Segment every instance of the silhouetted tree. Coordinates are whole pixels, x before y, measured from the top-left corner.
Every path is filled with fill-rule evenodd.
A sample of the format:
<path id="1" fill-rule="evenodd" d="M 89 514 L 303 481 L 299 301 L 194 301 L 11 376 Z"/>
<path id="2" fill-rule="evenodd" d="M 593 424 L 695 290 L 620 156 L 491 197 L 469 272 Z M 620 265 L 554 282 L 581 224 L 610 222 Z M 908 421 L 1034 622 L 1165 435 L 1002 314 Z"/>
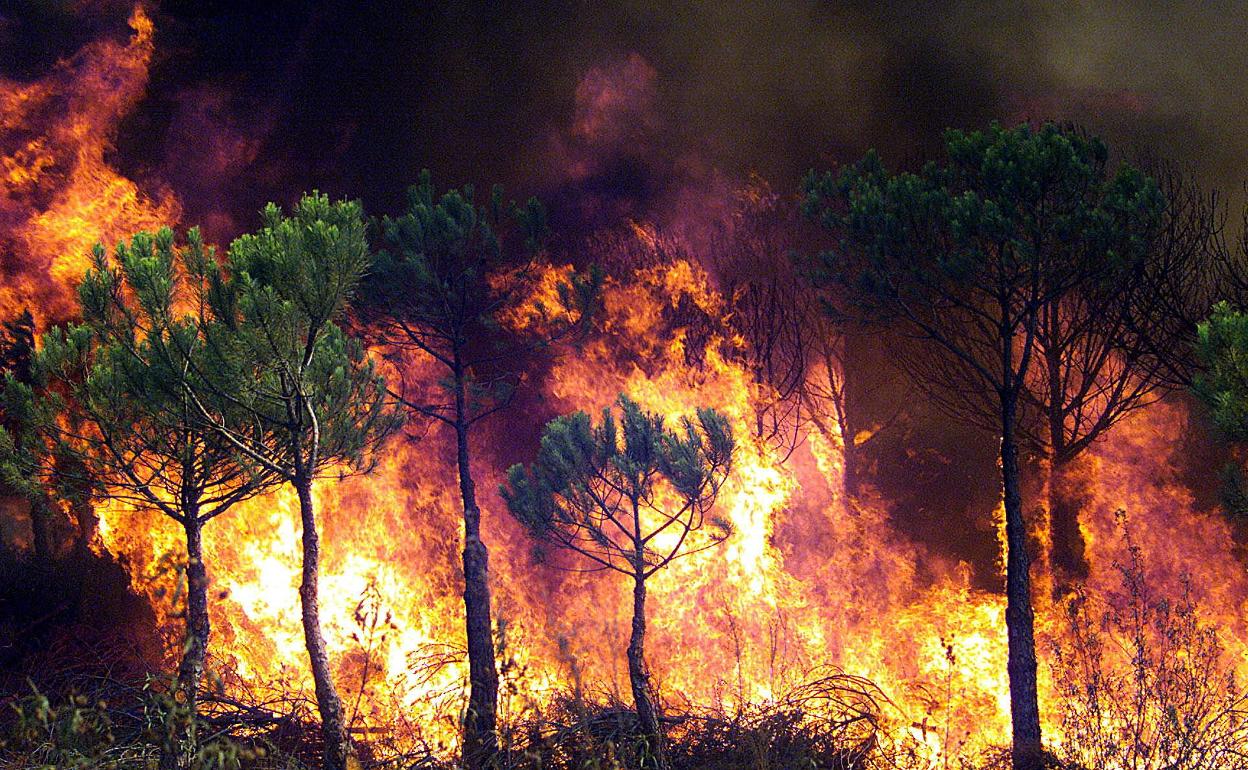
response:
<path id="1" fill-rule="evenodd" d="M 1208 317 L 1216 303 L 1225 299 L 1242 308 L 1248 300 L 1248 240 L 1242 240 L 1237 253 L 1226 244 L 1226 205 L 1216 191 L 1204 191 L 1195 178 L 1168 161 L 1146 160 L 1144 167 L 1157 182 L 1166 200 L 1161 230 L 1153 243 L 1152 252 L 1135 279 L 1139 286 L 1132 296 L 1129 333 L 1145 355 L 1153 357 L 1169 388 L 1189 388 L 1201 365 L 1196 355 L 1197 326 Z"/>
<path id="2" fill-rule="evenodd" d="M 29 309 L 25 309 L 18 317 L 4 322 L 0 329 L 0 372 L 6 377 L 13 377 L 18 383 L 31 384 L 31 369 L 35 348 L 35 323 Z M 52 562 L 54 550 L 52 528 L 51 504 L 44 491 L 28 489 L 22 492 L 30 508 L 32 547 L 35 563 L 39 569 L 47 569 Z M 21 442 L 20 427 L 7 410 L 0 418 L 0 426 L 9 431 L 17 443 Z"/>
<path id="3" fill-rule="evenodd" d="M 1152 162 L 1164 204 L 1161 208 L 1112 210 L 1105 242 L 1082 244 L 1087 251 L 1077 255 L 1088 277 L 1071 290 L 1042 304 L 1035 336 L 1041 364 L 1033 369 L 1034 379 L 1024 393 L 1035 418 L 1022 421 L 1024 439 L 1049 459 L 1049 502 L 1052 565 L 1058 591 L 1087 572 L 1078 515 L 1088 496 L 1081 487 L 1087 477 L 1072 467 L 1078 456 L 1130 412 L 1151 403 L 1189 377 L 1196 323 L 1209 312 L 1218 281 L 1232 268 L 1221 240 L 1222 218 L 1216 196 L 1206 194 L 1169 164 Z"/>
<path id="4" fill-rule="evenodd" d="M 277 482 L 273 474 L 237 454 L 227 441 L 200 420 L 182 384 L 184 366 L 196 364 L 175 351 L 186 350 L 201 357 L 204 341 L 200 320 L 205 286 L 195 281 L 199 264 L 208 259 L 196 230 L 190 231 L 187 249 L 175 250 L 173 233 L 166 228 L 154 236 L 142 233 L 119 245 L 113 262 L 97 245 L 92 266 L 77 289 L 82 323 L 50 329 L 29 362 L 26 381 L 10 372 L 5 391 L 5 409 L 21 426 L 9 435 L 16 452 L 10 453 L 7 470 L 30 487 L 31 499 L 45 499 L 48 487 L 83 505 L 82 492 L 162 513 L 180 526 L 186 539 L 186 635 L 176 680 L 193 716 L 210 633 L 207 568 L 202 547 L 202 527 L 243 500 L 266 491 Z M 172 737 L 183 746 L 167 745 L 162 766 L 186 765 L 196 749 L 195 720 L 190 719 L 187 734 Z"/>
<path id="5" fill-rule="evenodd" d="M 800 443 L 805 420 L 802 395 L 813 341 L 809 320 L 819 317 L 813 295 L 792 268 L 790 254 L 794 251 L 797 208 L 785 204 L 764 182 L 756 181 L 741 192 L 736 206 L 709 241 L 707 251 L 725 301 L 725 319 L 731 336 L 725 348 L 728 356 L 746 367 L 751 375 L 753 416 L 749 430 L 755 438 L 774 447 L 786 460 Z"/>
<path id="6" fill-rule="evenodd" d="M 840 246 L 822 256 L 825 277 L 847 290 L 870 318 L 894 324 L 925 342 L 919 355 L 903 357 L 903 362 L 934 401 L 957 416 L 991 429 L 1001 440 L 1001 466 L 1005 512 L 1008 662 L 1013 730 L 1013 764 L 1019 770 L 1037 770 L 1043 761 L 1036 681 L 1036 662 L 1028 538 L 1021 500 L 1018 455 L 1022 412 L 1030 395 L 1045 309 L 1106 276 L 1098 265 L 1130 264 L 1141 244 L 1138 235 L 1162 204 L 1156 184 L 1129 166 L 1108 177 L 1105 146 L 1097 140 L 1052 126 L 1007 129 L 994 125 L 986 131 L 945 133 L 945 159 L 925 165 L 920 173 L 888 173 L 874 153 L 838 174 L 810 174 L 806 180 L 807 210 L 840 237 Z"/>
<path id="7" fill-rule="evenodd" d="M 446 374 L 433 394 L 404 386 L 393 393 L 410 411 L 453 430 L 464 525 L 463 569 L 470 689 L 462 758 L 468 768 L 481 768 L 492 762 L 496 751 L 498 682 L 492 628 L 487 547 L 482 539 L 479 508 L 472 471 L 470 437 L 476 424 L 507 405 L 519 383 L 526 356 L 579 333 L 597 297 L 598 272 L 554 282 L 550 305 L 529 301 L 538 290 L 540 241 L 546 229 L 544 209 L 533 199 L 522 208 L 503 202 L 501 188 L 495 187 L 487 204 L 477 205 L 471 186 L 437 196 L 427 171 L 419 183 L 408 190 L 408 209 L 396 218 L 385 218 L 380 225 L 385 248 L 376 255 L 357 314 L 375 340 L 392 353 L 414 352 L 430 359 Z M 522 241 L 520 253 L 508 252 L 505 238 L 513 233 Z"/>
<path id="8" fill-rule="evenodd" d="M 850 499 L 858 496 L 864 445 L 901 415 L 900 407 L 873 430 L 862 431 L 848 408 L 847 353 L 849 317 L 842 313 L 827 313 L 824 301 L 801 273 L 803 266 L 797 261 L 802 221 L 798 207 L 771 191 L 763 181 L 756 180 L 742 192 L 736 208 L 710 242 L 707 250 L 725 298 L 725 318 L 731 335 L 727 354 L 748 368 L 753 381 L 751 434 L 779 451 L 786 460 L 813 426 L 827 441 L 841 445 L 843 454 L 842 490 Z"/>
<path id="9" fill-rule="evenodd" d="M 663 735 L 644 651 L 646 624 L 646 579 L 676 559 L 717 545 L 731 533 L 727 521 L 711 518 L 715 532 L 701 530 L 730 470 L 735 447 L 729 423 L 712 409 L 698 409 L 697 420 L 683 418 L 679 430 L 668 429 L 662 415 L 647 412 L 627 397 L 621 395 L 619 424 L 609 409 L 604 409 L 599 426 L 592 426 L 589 415 L 581 411 L 548 423 L 535 464 L 514 466 L 508 470 L 508 482 L 501 490 L 511 512 L 534 536 L 579 553 L 599 568 L 617 571 L 633 580 L 632 632 L 627 650 L 630 683 L 641 730 L 650 741 L 653 765 L 664 766 Z M 702 541 L 690 540 L 702 531 Z"/>
<path id="10" fill-rule="evenodd" d="M 338 478 L 349 472 L 367 472 L 373 465 L 379 445 L 399 424 L 398 415 L 387 407 L 386 386 L 359 344 L 337 325 L 371 260 L 360 205 L 352 202 L 334 202 L 316 193 L 304 197 L 288 217 L 273 203 L 263 210 L 263 228 L 234 240 L 224 264 L 206 261 L 199 267 L 207 289 L 204 361 L 189 369 L 184 384 L 199 418 L 219 433 L 245 460 L 293 487 L 299 500 L 302 535 L 301 615 L 325 742 L 324 765 L 329 770 L 344 770 L 352 752 L 320 625 L 318 582 L 321 550 L 313 494 L 314 481 L 327 472 Z"/>
<path id="11" fill-rule="evenodd" d="M 741 346 L 737 354 L 750 373 L 754 390 L 752 397 L 754 415 L 750 427 L 755 438 L 775 447 L 786 460 L 800 443 L 806 405 L 802 398 L 808 367 L 807 357 L 813 353 L 807 347 L 813 343 L 806 323 L 809 307 L 802 303 L 803 297 L 795 290 L 796 284 L 772 273 L 728 283 L 724 289 L 729 308 L 728 322 L 731 330 L 740 336 Z"/>

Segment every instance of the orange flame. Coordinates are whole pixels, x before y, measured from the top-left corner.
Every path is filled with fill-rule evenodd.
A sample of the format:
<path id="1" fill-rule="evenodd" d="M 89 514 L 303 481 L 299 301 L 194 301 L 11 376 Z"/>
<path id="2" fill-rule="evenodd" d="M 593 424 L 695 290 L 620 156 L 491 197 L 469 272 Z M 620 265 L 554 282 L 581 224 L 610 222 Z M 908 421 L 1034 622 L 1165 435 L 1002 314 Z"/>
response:
<path id="1" fill-rule="evenodd" d="M 868 494 L 857 504 L 841 498 L 842 445 L 815 432 L 784 462 L 766 446 L 746 441 L 719 504 L 735 531 L 724 545 L 677 562 L 652 580 L 651 661 L 660 690 L 670 702 L 735 707 L 778 699 L 823 666 L 834 665 L 876 681 L 894 702 L 886 717 L 909 733 L 931 762 L 1007 743 L 1009 719 L 1003 596 L 975 588 L 969 565 L 951 560 L 896 530 L 884 502 Z M 401 741 L 418 737 L 454 749 L 465 681 L 459 503 L 444 438 L 435 432 L 418 443 L 405 436 L 394 439 L 374 475 L 320 483 L 316 492 L 323 520 L 322 604 L 326 636 L 353 730 Z M 168 190 L 145 191 L 111 167 L 105 158 L 120 121 L 143 95 L 153 48 L 151 19 L 136 5 L 128 43 L 95 42 L 33 84 L 0 81 L 0 244 L 11 251 L 0 292 L 0 316 L 31 302 L 44 318 L 63 318 L 92 243 L 177 221 L 179 204 Z M 675 417 L 708 405 L 727 415 L 744 438 L 759 385 L 727 352 L 738 340 L 690 335 L 677 310 L 723 321 L 725 303 L 695 259 L 645 260 L 608 280 L 596 335 L 576 354 L 558 360 L 538 388 L 552 413 L 603 408 L 625 391 L 645 407 Z M 1085 468 L 1096 497 L 1083 513 L 1092 593 L 1107 595 L 1116 585 L 1115 561 L 1123 558 L 1114 512 L 1125 508 L 1138 523 L 1138 539 L 1161 585 L 1174 589 L 1184 572 L 1192 573 L 1202 606 L 1213 610 L 1241 674 L 1248 674 L 1248 587 L 1230 526 L 1213 512 L 1201 511 L 1177 478 L 1170 457 L 1183 432 L 1183 408 L 1165 403 L 1134 414 L 1093 450 Z M 534 559 L 530 543 L 491 490 L 501 477 L 489 451 L 495 437 L 481 434 L 475 447 L 500 630 L 506 717 L 523 716 L 548 705 L 575 678 L 600 697 L 628 693 L 623 650 L 631 607 L 615 578 L 562 570 Z M 253 694 L 311 691 L 298 615 L 299 519 L 292 497 L 284 492 L 249 502 L 206 528 L 206 551 L 212 585 L 213 660 L 229 686 Z M 182 552 L 178 531 L 156 514 L 109 505 L 99 510 L 101 544 L 127 561 L 135 588 L 150 597 L 174 635 L 179 623 L 168 604 L 166 556 Z M 1061 612 L 1037 589 L 1037 623 L 1043 645 L 1062 636 Z M 634 222 L 626 247 L 644 254 L 657 250 L 657 228 Z M 553 269 L 534 284 L 534 301 L 553 308 L 562 269 Z M 507 321 L 521 326 L 544 316 L 518 308 Z M 1042 665 L 1043 710 L 1051 714 L 1054 696 Z"/>
<path id="2" fill-rule="evenodd" d="M 141 6 L 136 5 L 128 21 L 134 34 L 126 44 L 108 40 L 91 43 L 39 81 L 23 84 L 0 79 L 0 220 L 6 224 L 0 235 L 0 249 L 9 252 L 2 263 L 5 280 L 0 288 L 0 306 L 7 315 L 28 304 L 38 320 L 65 318 L 71 310 L 72 288 L 88 267 L 91 247 L 97 241 L 112 242 L 139 230 L 152 230 L 177 220 L 181 206 L 168 190 L 145 191 L 112 168 L 106 159 L 119 124 L 145 94 L 153 49 L 153 23 Z"/>

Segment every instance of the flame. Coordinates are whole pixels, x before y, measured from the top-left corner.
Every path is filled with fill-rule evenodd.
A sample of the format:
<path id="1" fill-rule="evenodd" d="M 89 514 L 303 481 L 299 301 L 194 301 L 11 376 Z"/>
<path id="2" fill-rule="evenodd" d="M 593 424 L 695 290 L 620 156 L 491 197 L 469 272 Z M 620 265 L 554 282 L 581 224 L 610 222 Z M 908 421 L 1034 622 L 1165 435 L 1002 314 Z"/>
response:
<path id="1" fill-rule="evenodd" d="M 841 445 L 814 433 L 784 463 L 766 446 L 746 440 L 718 505 L 735 532 L 721 547 L 678 560 L 652 578 L 649 650 L 658 687 L 674 702 L 731 709 L 777 700 L 829 663 L 874 680 L 893 701 L 886 718 L 905 728 L 933 764 L 944 754 L 971 756 L 1009 742 L 1009 712 L 1003 596 L 974 587 L 971 565 L 953 561 L 898 533 L 882 500 L 868 497 L 855 504 L 840 497 Z M 374 475 L 318 485 L 325 549 L 322 603 L 329 646 L 355 729 L 363 734 L 408 729 L 451 751 L 466 673 L 458 565 L 461 513 L 450 476 L 453 460 L 435 434 L 417 442 L 397 438 Z M 702 341 L 698 366 L 688 363 L 694 343 L 685 327 L 663 320 L 682 305 L 719 317 L 725 306 L 698 265 L 682 260 L 607 279 L 598 334 L 576 354 L 559 359 L 542 386 L 552 413 L 607 407 L 621 391 L 673 418 L 707 405 L 724 412 L 745 437 L 756 382 L 724 353 L 731 340 Z M 1241 661 L 1248 582 L 1234 557 L 1234 539 L 1225 520 L 1197 509 L 1166 465 L 1183 421 L 1180 407 L 1160 404 L 1125 421 L 1110 440 L 1096 447 L 1087 466 L 1097 496 L 1082 521 L 1090 555 L 1089 591 L 1109 596 L 1119 577 L 1112 564 L 1124 558 L 1114 512 L 1124 508 L 1139 518 L 1140 541 L 1162 585 L 1177 587 L 1184 571 L 1193 573 L 1202 606 L 1215 607 Z M 518 717 L 542 709 L 576 674 L 593 693 L 622 696 L 628 692 L 623 654 L 631 608 L 625 586 L 614 577 L 561 570 L 559 558 L 534 562 L 530 545 L 494 493 L 482 495 L 510 696 L 503 711 Z M 234 686 L 311 694 L 298 616 L 299 528 L 294 499 L 285 493 L 249 503 L 208 528 L 206 545 L 214 583 L 214 658 Z M 104 513 L 106 543 L 133 563 L 135 583 L 158 603 L 162 555 L 178 548 L 176 533 L 155 516 L 137 524 L 134 511 Z M 1041 648 L 1062 635 L 1061 611 L 1037 588 L 1037 625 Z M 501 474 L 478 445 L 478 484 L 488 491 Z M 569 271 L 561 266 L 536 283 L 533 301 L 552 302 L 552 286 Z M 1042 709 L 1049 715 L 1056 694 L 1042 664 Z M 512 319 L 539 318 L 517 310 Z"/>
<path id="2" fill-rule="evenodd" d="M 932 764 L 1008 743 L 1009 714 L 1003 596 L 976 586 L 971 568 L 899 532 L 884 501 L 869 491 L 857 502 L 842 497 L 843 443 L 813 432 L 789 459 L 746 437 L 718 506 L 734 533 L 722 546 L 679 560 L 652 578 L 649 651 L 656 682 L 670 705 L 737 707 L 777 700 L 829 664 L 872 679 L 892 700 L 885 717 L 906 732 Z M 369 477 L 321 481 L 315 490 L 323 531 L 322 605 L 327 643 L 353 731 L 400 744 L 420 738 L 446 751 L 454 750 L 467 673 L 459 569 L 461 514 L 447 438 L 433 431 L 419 439 L 396 436 Z M 0 245 L 9 251 L 0 299 L 3 317 L 30 302 L 44 318 L 64 318 L 92 243 L 178 221 L 179 203 L 169 190 L 144 188 L 109 165 L 107 155 L 121 119 L 142 99 L 153 51 L 151 19 L 136 5 L 128 42 L 94 42 L 38 82 L 0 84 Z M 725 302 L 695 258 L 658 256 L 663 235 L 653 223 L 633 221 L 617 248 L 644 256 L 608 278 L 595 333 L 577 354 L 560 357 L 535 387 L 550 414 L 604 408 L 622 392 L 673 419 L 704 405 L 722 411 L 745 438 L 759 384 L 728 352 L 742 340 L 724 337 Z M 1178 477 L 1174 455 L 1186 423 L 1182 406 L 1164 402 L 1133 414 L 1091 451 L 1081 470 L 1094 494 L 1082 514 L 1092 595 L 1111 596 L 1125 555 L 1115 513 L 1125 508 L 1159 587 L 1174 592 L 1186 572 L 1243 675 L 1248 675 L 1248 587 L 1231 527 L 1217 512 L 1202 510 Z M 556 554 L 540 560 L 495 493 L 502 463 L 492 450 L 507 431 L 500 421 L 476 436 L 475 465 L 492 565 L 507 719 L 543 710 L 576 679 L 598 698 L 628 694 L 623 652 L 631 609 L 624 586 L 615 577 L 570 571 Z M 312 696 L 298 612 L 299 518 L 292 494 L 282 492 L 246 503 L 205 529 L 213 628 L 212 663 L 228 687 L 250 699 Z M 174 651 L 178 629 L 169 556 L 181 553 L 180 532 L 157 514 L 107 504 L 99 509 L 101 546 L 125 560 L 134 586 L 160 611 Z M 557 286 L 571 268 L 555 266 L 535 280 L 529 302 L 503 319 L 514 326 L 541 323 L 558 304 Z M 1048 600 L 1042 563 L 1035 582 L 1040 648 L 1063 637 L 1061 609 Z M 1042 664 L 1042 711 L 1051 716 L 1056 695 Z M 577 128 L 587 142 L 610 127 L 584 116 Z M 605 86 L 589 93 L 609 113 L 616 103 Z M 410 377 L 430 379 L 424 363 L 400 363 Z M 710 319 L 711 334 L 694 333 L 689 314 Z M 1062 741 L 1049 715 L 1048 735 Z"/>
<path id="3" fill-rule="evenodd" d="M 177 220 L 181 206 L 169 190 L 146 191 L 111 167 L 106 158 L 121 121 L 144 96 L 153 50 L 153 22 L 140 5 L 135 6 L 128 20 L 132 34 L 127 44 L 105 39 L 88 45 L 45 77 L 27 84 L 0 79 L 0 223 L 0 250 L 8 252 L 2 264 L 5 279 L 0 289 L 0 306 L 8 315 L 28 304 L 38 320 L 62 320 L 72 309 L 72 289 L 89 265 L 91 246 L 100 241 L 109 243 L 140 230 L 153 230 Z"/>

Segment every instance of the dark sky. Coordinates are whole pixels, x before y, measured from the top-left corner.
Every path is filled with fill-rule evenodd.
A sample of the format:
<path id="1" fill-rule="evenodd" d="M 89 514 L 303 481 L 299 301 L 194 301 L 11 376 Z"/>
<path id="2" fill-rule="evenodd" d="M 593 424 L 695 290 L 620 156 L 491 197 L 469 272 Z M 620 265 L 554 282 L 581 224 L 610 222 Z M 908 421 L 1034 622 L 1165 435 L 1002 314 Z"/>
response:
<path id="1" fill-rule="evenodd" d="M 553 193 L 565 181 L 550 146 L 575 120 L 577 86 L 587 72 L 638 57 L 654 70 L 645 114 L 624 117 L 646 123 L 612 151 L 622 157 L 601 164 L 593 183 L 627 197 L 649 197 L 666 186 L 698 184 L 710 170 L 738 179 L 755 170 L 782 190 L 793 190 L 806 167 L 852 159 L 874 145 L 894 164 L 931 153 L 943 127 L 1046 118 L 1082 121 L 1127 154 L 1146 149 L 1191 165 L 1207 182 L 1237 193 L 1248 174 L 1248 46 L 1248 3 L 1236 2 L 714 2 L 656 4 L 616 0 L 514 3 L 245 2 L 165 1 L 157 12 L 157 56 L 148 99 L 121 129 L 117 162 L 130 174 L 163 177 L 185 198 L 191 222 L 219 209 L 245 222 L 268 197 L 287 201 L 308 187 L 362 197 L 372 210 L 393 208 L 402 189 L 426 165 L 443 184 L 502 181 L 525 192 Z M 31 78 L 100 33 L 124 35 L 129 2 L 114 0 L 28 0 L 0 5 L 0 73 Z"/>

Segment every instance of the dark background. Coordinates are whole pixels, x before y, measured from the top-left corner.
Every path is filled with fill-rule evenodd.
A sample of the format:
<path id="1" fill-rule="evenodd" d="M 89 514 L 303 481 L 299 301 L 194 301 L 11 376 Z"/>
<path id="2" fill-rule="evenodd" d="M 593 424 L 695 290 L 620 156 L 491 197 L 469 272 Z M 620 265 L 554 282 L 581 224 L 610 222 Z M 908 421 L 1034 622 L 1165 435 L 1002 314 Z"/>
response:
<path id="1" fill-rule="evenodd" d="M 1239 193 L 1248 149 L 1247 6 L 1241 2 L 745 2 L 656 4 L 639 2 L 243 2 L 165 1 L 156 9 L 157 51 L 147 100 L 121 128 L 115 162 L 131 175 L 153 174 L 170 183 L 186 203 L 188 223 L 224 212 L 246 224 L 266 199 L 289 200 L 308 187 L 362 197 L 371 210 L 396 208 L 403 187 L 425 166 L 446 183 L 503 181 L 525 193 L 550 192 L 561 181 L 549 165 L 549 139 L 570 125 L 578 80 L 590 69 L 638 55 L 654 69 L 652 119 L 614 164 L 604 164 L 600 188 L 642 202 L 687 179 L 689 163 L 737 177 L 756 171 L 782 191 L 792 190 L 805 168 L 854 158 L 874 145 L 894 164 L 925 155 L 938 146 L 940 129 L 1036 117 L 1081 121 L 1129 155 L 1147 148 L 1189 165 L 1209 184 Z M 0 5 L 0 73 L 20 79 L 34 77 L 103 32 L 123 36 L 130 3 L 113 0 L 11 0 Z"/>

